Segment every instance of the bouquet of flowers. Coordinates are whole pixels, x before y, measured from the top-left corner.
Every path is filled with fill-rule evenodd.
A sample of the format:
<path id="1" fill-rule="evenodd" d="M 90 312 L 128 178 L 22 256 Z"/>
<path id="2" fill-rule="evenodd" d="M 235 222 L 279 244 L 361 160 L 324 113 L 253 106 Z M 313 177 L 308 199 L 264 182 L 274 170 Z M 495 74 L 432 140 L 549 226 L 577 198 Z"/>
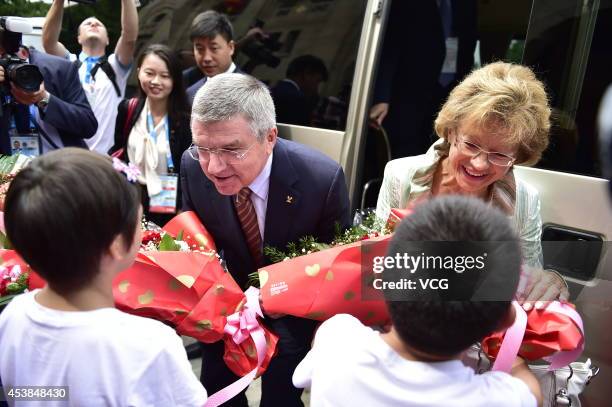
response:
<path id="1" fill-rule="evenodd" d="M 35 273 L 29 267 L 14 250 L 0 250 L 0 311 L 17 295 L 27 292 L 33 289 L 44 287 L 45 282 Z"/>
<path id="2" fill-rule="evenodd" d="M 553 302 L 546 309 L 537 309 L 533 308 L 527 312 L 527 320 L 523 338 L 518 352 L 519 356 L 531 361 L 550 357 L 551 355 L 581 350 L 584 342 L 584 332 L 581 319 L 572 304 L 566 303 Z M 482 342 L 482 348 L 489 358 L 496 359 L 507 332 L 499 332 L 486 337 Z M 578 352 L 572 361 L 576 359 L 580 352 Z"/>
<path id="3" fill-rule="evenodd" d="M 251 337 L 238 344 L 224 330 L 229 317 L 242 310 L 246 302 L 245 294 L 223 267 L 216 253 L 213 240 L 193 212 L 185 212 L 175 217 L 162 229 L 148 227 L 143 234 L 143 249 L 139 253 L 133 266 L 117 275 L 112 286 L 117 308 L 132 314 L 153 318 L 172 324 L 179 333 L 207 343 L 223 340 L 225 344 L 224 360 L 230 369 L 239 376 L 243 376 L 258 366 L 256 347 Z M 267 348 L 265 360 L 259 369 L 259 374 L 264 371 L 275 351 L 278 338 L 264 327 Z"/>
<path id="4" fill-rule="evenodd" d="M 31 161 L 31 158 L 20 154 L 9 156 L 0 156 L 0 211 L 3 211 L 5 198 L 7 192 L 11 182 L 15 175 Z"/>
<path id="5" fill-rule="evenodd" d="M 0 264 L 0 306 L 7 304 L 14 296 L 27 291 L 28 287 L 28 273 L 23 271 L 19 265 L 15 265 L 8 267 Z"/>
<path id="6" fill-rule="evenodd" d="M 312 237 L 305 237 L 297 243 L 289 244 L 286 252 L 267 247 L 263 252 L 276 263 L 258 270 L 258 274 L 263 308 L 269 313 L 278 313 L 322 321 L 327 319 L 338 313 L 347 313 L 353 315 L 367 325 L 386 325 L 389 321 L 385 302 L 380 291 L 374 290 L 371 283 L 373 278 L 372 270 L 367 268 L 374 256 L 380 256 L 385 254 L 390 237 L 389 230 L 378 222 L 374 214 L 369 214 L 362 223 L 341 233 L 337 232 L 336 237 L 331 245 L 318 244 Z"/>

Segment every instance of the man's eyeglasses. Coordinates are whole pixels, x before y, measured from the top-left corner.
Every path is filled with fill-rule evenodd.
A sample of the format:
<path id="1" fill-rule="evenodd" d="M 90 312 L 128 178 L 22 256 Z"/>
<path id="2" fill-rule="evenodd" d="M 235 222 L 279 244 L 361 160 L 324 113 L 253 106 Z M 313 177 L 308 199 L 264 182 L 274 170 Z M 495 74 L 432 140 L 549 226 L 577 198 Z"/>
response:
<path id="1" fill-rule="evenodd" d="M 258 141 L 254 141 L 248 148 L 230 149 L 225 149 L 221 148 L 215 149 L 197 146 L 192 144 L 189 148 L 188 151 L 191 158 L 197 161 L 209 161 L 211 157 L 211 154 L 215 154 L 219 159 L 228 164 L 235 164 L 244 160 L 247 154 Z"/>
<path id="2" fill-rule="evenodd" d="M 504 167 L 509 167 L 515 162 L 516 158 L 503 153 L 487 151 L 483 149 L 478 145 L 468 141 L 464 140 L 460 135 L 457 139 L 457 143 L 459 148 L 461 152 L 467 155 L 471 155 L 473 159 L 482 153 L 486 155 L 488 162 L 494 165 Z"/>

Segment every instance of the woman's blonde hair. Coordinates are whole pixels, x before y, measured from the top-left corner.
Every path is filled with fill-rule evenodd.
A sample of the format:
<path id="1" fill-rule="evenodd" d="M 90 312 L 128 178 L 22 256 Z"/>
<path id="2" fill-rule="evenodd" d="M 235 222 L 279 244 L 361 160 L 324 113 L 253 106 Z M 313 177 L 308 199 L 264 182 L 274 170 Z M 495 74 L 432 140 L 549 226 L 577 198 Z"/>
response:
<path id="1" fill-rule="evenodd" d="M 538 162 L 549 141 L 550 118 L 551 110 L 543 83 L 537 79 L 532 70 L 524 66 L 502 62 L 494 62 L 474 71 L 453 89 L 435 120 L 435 129 L 438 136 L 447 140 L 450 131 L 459 127 L 461 123 L 471 123 L 483 128 L 496 130 L 493 134 L 505 134 L 507 144 L 518 146 L 516 164 L 532 165 Z"/>

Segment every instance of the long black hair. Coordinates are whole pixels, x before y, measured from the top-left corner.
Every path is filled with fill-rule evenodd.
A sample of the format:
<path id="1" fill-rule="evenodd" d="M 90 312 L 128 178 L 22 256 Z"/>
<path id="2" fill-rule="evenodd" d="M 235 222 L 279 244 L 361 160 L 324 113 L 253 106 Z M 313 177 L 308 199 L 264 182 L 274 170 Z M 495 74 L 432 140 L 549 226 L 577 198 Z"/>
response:
<path id="1" fill-rule="evenodd" d="M 155 55 L 164 61 L 167 67 L 173 82 L 173 86 L 168 98 L 167 106 L 169 119 L 175 126 L 180 124 L 184 120 L 189 117 L 190 110 L 184 85 L 180 61 L 177 53 L 167 46 L 162 44 L 151 44 L 139 56 L 137 62 L 138 69 L 140 68 L 146 56 L 151 55 Z M 139 83 L 139 98 L 146 99 L 146 95 Z"/>

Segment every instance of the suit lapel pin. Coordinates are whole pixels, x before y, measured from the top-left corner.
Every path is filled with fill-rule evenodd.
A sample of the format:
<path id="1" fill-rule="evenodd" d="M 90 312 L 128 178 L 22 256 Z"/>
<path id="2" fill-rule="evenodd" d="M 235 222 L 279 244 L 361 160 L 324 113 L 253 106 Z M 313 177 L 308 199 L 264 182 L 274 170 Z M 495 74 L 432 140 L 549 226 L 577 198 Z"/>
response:
<path id="1" fill-rule="evenodd" d="M 286 199 L 286 203 L 288 204 L 292 204 L 293 202 L 293 197 L 291 195 L 287 195 Z"/>

